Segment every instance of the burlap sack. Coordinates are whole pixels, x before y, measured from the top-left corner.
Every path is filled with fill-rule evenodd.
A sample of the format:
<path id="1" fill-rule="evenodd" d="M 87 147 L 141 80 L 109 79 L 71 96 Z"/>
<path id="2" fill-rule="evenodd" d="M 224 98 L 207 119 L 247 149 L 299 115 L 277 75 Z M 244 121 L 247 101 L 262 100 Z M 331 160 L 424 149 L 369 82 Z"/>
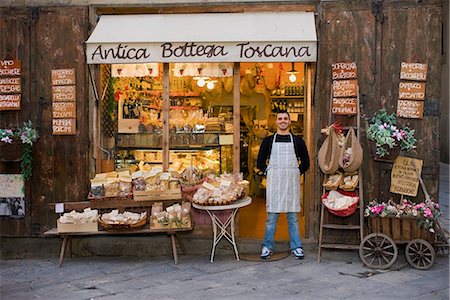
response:
<path id="1" fill-rule="evenodd" d="M 362 163 L 363 157 L 363 150 L 356 136 L 355 132 L 352 127 L 348 132 L 343 145 L 340 150 L 339 160 L 339 164 L 341 168 L 343 168 L 345 172 L 353 172 L 358 170 Z M 345 165 L 343 160 L 346 149 L 350 147 L 352 150 L 350 157 L 349 162 Z"/>
<path id="2" fill-rule="evenodd" d="M 331 127 L 328 135 L 325 139 L 318 153 L 318 163 L 321 170 L 324 174 L 333 174 L 338 170 L 339 166 L 339 160 L 340 148 L 338 142 L 337 136 L 335 130 Z"/>

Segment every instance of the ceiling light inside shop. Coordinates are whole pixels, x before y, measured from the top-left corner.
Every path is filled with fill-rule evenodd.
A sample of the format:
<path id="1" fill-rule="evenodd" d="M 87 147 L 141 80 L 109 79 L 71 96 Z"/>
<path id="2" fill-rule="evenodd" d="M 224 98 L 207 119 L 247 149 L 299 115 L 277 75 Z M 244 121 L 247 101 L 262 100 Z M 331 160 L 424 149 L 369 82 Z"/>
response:
<path id="1" fill-rule="evenodd" d="M 214 82 L 213 81 L 209 81 L 206 85 L 209 90 L 212 90 L 214 87 Z"/>
<path id="2" fill-rule="evenodd" d="M 199 87 L 204 87 L 206 83 L 205 79 L 202 77 L 198 79 L 197 84 Z"/>
<path id="3" fill-rule="evenodd" d="M 290 75 L 289 77 L 289 81 L 293 83 L 294 82 L 296 82 L 297 78 L 295 74 L 298 74 L 298 71 L 295 70 L 294 62 L 292 62 L 292 69 L 289 71 L 285 73 Z"/>

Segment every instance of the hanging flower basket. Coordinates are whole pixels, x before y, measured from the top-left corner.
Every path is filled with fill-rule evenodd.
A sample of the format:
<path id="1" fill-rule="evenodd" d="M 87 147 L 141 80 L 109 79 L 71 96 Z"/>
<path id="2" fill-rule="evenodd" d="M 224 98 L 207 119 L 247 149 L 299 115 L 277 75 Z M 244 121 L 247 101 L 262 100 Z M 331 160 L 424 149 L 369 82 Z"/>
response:
<path id="1" fill-rule="evenodd" d="M 388 163 L 394 163 L 396 159 L 399 155 L 400 153 L 400 149 L 399 147 L 395 147 L 391 149 L 390 148 L 389 154 L 386 155 L 381 157 L 377 155 L 376 147 L 376 143 L 372 141 L 370 141 L 370 146 L 372 157 L 375 161 L 383 162 Z"/>

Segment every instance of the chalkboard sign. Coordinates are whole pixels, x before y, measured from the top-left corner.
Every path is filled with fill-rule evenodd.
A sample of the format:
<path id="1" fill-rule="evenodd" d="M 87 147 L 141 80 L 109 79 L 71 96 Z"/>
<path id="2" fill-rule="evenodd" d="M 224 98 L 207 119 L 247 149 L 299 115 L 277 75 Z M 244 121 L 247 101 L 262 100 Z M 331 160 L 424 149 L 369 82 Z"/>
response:
<path id="1" fill-rule="evenodd" d="M 75 83 L 75 69 L 57 69 L 51 71 L 52 83 L 52 85 L 74 85 Z"/>
<path id="2" fill-rule="evenodd" d="M 0 111 L 3 110 L 20 110 L 21 106 L 21 94 L 0 94 Z"/>
<path id="3" fill-rule="evenodd" d="M 53 123 L 52 125 L 53 131 L 53 135 L 75 135 L 76 133 L 76 119 L 53 119 Z"/>
<path id="4" fill-rule="evenodd" d="M 55 101 L 76 101 L 76 86 L 74 85 L 68 85 L 66 86 L 52 86 L 52 100 Z"/>
<path id="5" fill-rule="evenodd" d="M 420 100 L 424 100 L 425 98 L 425 83 L 423 82 L 412 82 L 414 81 L 407 82 L 403 81 L 399 83 L 399 99 Z"/>
<path id="6" fill-rule="evenodd" d="M 68 118 L 76 118 L 76 103 L 74 102 L 53 102 L 52 106 L 53 110 L 53 118 L 57 119 Z"/>
<path id="7" fill-rule="evenodd" d="M 402 62 L 401 64 L 401 68 L 400 79 L 403 80 L 424 81 L 426 81 L 427 73 L 427 64 Z"/>
<path id="8" fill-rule="evenodd" d="M 397 115 L 398 117 L 409 118 L 415 118 L 419 119 L 423 118 L 424 101 L 404 100 L 399 100 L 398 102 L 397 111 Z"/>
<path id="9" fill-rule="evenodd" d="M 357 78 L 357 67 L 355 62 L 338 62 L 340 63 L 336 63 L 332 64 L 332 78 L 333 80 L 340 79 L 353 79 Z"/>
<path id="10" fill-rule="evenodd" d="M 333 98 L 332 101 L 332 113 L 338 115 L 356 115 L 357 113 L 357 105 L 356 98 Z"/>
<path id="11" fill-rule="evenodd" d="M 422 169 L 423 161 L 421 160 L 398 156 L 396 159 L 392 169 L 391 176 L 391 181 L 390 192 L 398 194 L 410 196 L 414 197 L 417 196 L 418 189 L 419 183 L 419 177 L 421 173 Z"/>
<path id="12" fill-rule="evenodd" d="M 353 79 L 351 80 L 334 80 L 333 83 L 333 97 L 356 97 L 357 95 L 357 89 L 358 81 Z"/>
<path id="13" fill-rule="evenodd" d="M 0 76 L 11 76 L 9 77 L 16 76 L 21 76 L 21 64 L 20 60 L 1 60 L 0 63 Z"/>

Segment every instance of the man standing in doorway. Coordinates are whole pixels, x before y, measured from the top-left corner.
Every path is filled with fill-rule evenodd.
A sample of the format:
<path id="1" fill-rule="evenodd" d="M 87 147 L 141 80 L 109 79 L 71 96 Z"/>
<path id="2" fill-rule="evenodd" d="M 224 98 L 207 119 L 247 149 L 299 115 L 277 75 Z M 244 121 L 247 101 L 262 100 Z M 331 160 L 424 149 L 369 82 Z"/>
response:
<path id="1" fill-rule="evenodd" d="M 285 112 L 278 112 L 276 118 L 277 132 L 273 135 L 266 137 L 263 141 L 261 145 L 257 161 L 257 166 L 260 171 L 267 174 L 266 206 L 267 216 L 264 241 L 260 257 L 267 260 L 272 254 L 275 246 L 274 241 L 274 236 L 278 219 L 280 213 L 287 213 L 287 218 L 290 241 L 290 249 L 293 256 L 298 259 L 304 258 L 304 253 L 298 227 L 298 214 L 300 211 L 300 175 L 305 173 L 309 167 L 309 156 L 305 143 L 301 137 L 290 133 L 289 128 L 291 121 L 289 113 Z"/>

